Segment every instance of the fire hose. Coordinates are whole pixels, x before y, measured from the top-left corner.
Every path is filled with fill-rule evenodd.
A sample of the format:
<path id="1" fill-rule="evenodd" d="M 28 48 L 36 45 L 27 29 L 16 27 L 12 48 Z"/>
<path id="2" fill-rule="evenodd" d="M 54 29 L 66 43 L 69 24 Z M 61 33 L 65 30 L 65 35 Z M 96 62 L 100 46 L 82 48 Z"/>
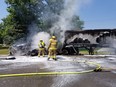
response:
<path id="1" fill-rule="evenodd" d="M 72 62 L 85 63 L 94 65 L 97 67 L 94 69 L 88 70 L 77 72 L 44 72 L 32 73 L 28 73 L 14 74 L 2 74 L 1 73 L 0 78 L 9 77 L 13 77 L 26 76 L 38 76 L 36 75 L 40 76 L 53 75 L 60 75 L 73 74 L 82 74 L 86 73 L 95 72 L 102 71 L 101 65 L 97 63 L 93 62 L 83 61 L 73 61 Z M 71 62 L 71 61 L 58 61 L 61 62 Z"/>

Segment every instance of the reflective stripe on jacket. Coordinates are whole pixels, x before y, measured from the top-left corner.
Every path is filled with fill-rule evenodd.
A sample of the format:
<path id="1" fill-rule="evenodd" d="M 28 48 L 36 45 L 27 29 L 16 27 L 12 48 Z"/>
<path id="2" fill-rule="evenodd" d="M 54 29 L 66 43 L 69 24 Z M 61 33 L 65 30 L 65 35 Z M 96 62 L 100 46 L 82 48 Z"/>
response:
<path id="1" fill-rule="evenodd" d="M 38 44 L 39 48 L 45 48 L 45 43 L 43 42 L 41 42 Z"/>

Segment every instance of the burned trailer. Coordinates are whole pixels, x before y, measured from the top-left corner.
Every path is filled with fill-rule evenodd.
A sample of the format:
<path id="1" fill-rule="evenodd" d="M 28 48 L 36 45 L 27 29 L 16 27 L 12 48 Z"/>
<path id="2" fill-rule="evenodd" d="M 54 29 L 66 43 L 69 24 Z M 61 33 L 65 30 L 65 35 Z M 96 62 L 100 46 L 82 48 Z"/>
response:
<path id="1" fill-rule="evenodd" d="M 63 45 L 62 52 L 64 54 L 74 55 L 75 54 L 79 55 L 79 51 L 81 51 L 78 49 L 83 49 L 83 48 L 87 50 L 89 54 L 93 55 L 94 53 L 94 49 L 97 47 L 108 47 L 109 45 L 109 38 L 114 39 L 116 39 L 116 29 L 98 29 L 100 30 L 96 29 L 98 30 L 94 29 L 96 30 L 87 30 L 77 31 L 73 31 L 69 30 L 71 31 L 66 31 L 65 34 L 65 40 Z"/>

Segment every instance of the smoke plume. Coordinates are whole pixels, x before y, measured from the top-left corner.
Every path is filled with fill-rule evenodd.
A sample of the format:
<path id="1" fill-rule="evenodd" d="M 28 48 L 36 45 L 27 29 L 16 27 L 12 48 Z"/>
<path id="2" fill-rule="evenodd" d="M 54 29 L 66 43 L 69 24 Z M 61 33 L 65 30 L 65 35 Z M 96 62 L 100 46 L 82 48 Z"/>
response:
<path id="1" fill-rule="evenodd" d="M 43 19 L 44 21 L 49 20 L 49 17 L 55 18 L 55 17 L 58 18 L 58 21 L 53 24 L 51 25 L 53 25 L 50 29 L 51 34 L 55 34 L 56 35 L 58 40 L 63 43 L 64 41 L 65 34 L 64 34 L 66 30 L 70 30 L 72 26 L 71 23 L 70 23 L 74 15 L 78 14 L 79 10 L 81 6 L 84 6 L 84 4 L 89 2 L 91 0 L 65 0 L 64 7 L 65 8 L 61 10 L 60 15 L 55 14 L 53 13 L 49 13 L 51 12 L 49 9 L 43 17 Z M 44 40 L 46 44 L 48 44 L 50 36 L 47 32 L 39 32 L 41 33 L 37 33 L 35 34 L 34 32 L 34 35 L 32 43 L 32 48 L 36 48 L 39 46 L 37 45 L 40 39 L 43 39 Z M 31 32 L 33 32 L 36 30 L 33 28 Z M 49 14 L 53 15 L 48 17 L 48 16 L 45 15 L 49 15 Z M 31 36 L 33 36 L 32 34 Z"/>
<path id="2" fill-rule="evenodd" d="M 46 44 L 47 47 L 49 43 L 48 44 L 50 36 L 47 32 L 40 32 L 36 34 L 35 34 L 32 39 L 32 43 L 31 48 L 33 49 L 37 49 L 38 48 L 38 44 L 40 40 L 43 40 Z"/>
<path id="3" fill-rule="evenodd" d="M 79 11 L 81 6 L 83 6 L 81 5 L 85 6 L 83 5 L 91 0 L 66 0 L 64 5 L 64 9 L 61 11 L 58 22 L 54 24 L 52 28 L 50 29 L 52 34 L 55 34 L 58 38 L 59 36 L 60 41 L 63 42 L 64 40 L 64 34 L 66 30 L 71 30 L 72 27 L 71 22 L 72 19 L 74 15 L 78 14 Z"/>

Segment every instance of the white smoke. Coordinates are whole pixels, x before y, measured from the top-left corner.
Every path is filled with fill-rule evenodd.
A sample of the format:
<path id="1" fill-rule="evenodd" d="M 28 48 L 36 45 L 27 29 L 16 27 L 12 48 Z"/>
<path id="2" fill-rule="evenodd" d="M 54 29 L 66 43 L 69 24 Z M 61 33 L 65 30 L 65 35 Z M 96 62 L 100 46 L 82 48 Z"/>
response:
<path id="1" fill-rule="evenodd" d="M 49 41 L 50 35 L 46 32 L 40 32 L 36 34 L 35 34 L 32 39 L 32 42 L 31 49 L 37 49 L 38 48 L 38 44 L 40 40 L 43 40 L 45 43 L 47 47 L 49 43 Z"/>
<path id="2" fill-rule="evenodd" d="M 83 5 L 91 0 L 66 0 L 64 6 L 64 8 L 61 12 L 59 18 L 58 16 L 58 15 L 56 16 L 55 14 L 51 16 L 53 16 L 58 17 L 59 19 L 58 22 L 56 22 L 50 30 L 52 34 L 55 33 L 55 34 L 60 41 L 63 42 L 64 40 L 64 33 L 66 30 L 70 30 L 72 26 L 70 24 L 72 23 L 70 23 L 74 15 L 78 13 L 81 6 L 85 6 Z M 32 40 L 32 44 L 31 48 L 33 49 L 37 49 L 38 47 L 39 40 L 42 39 L 46 44 L 47 46 L 49 41 L 50 35 L 48 33 L 44 32 L 42 32 L 38 33 L 37 29 L 38 31 L 37 27 L 30 27 L 30 32 L 31 32 L 30 36 L 32 37 L 33 36 Z M 44 20 L 47 19 L 46 17 Z"/>
<path id="3" fill-rule="evenodd" d="M 82 38 L 83 40 L 88 39 L 89 40 L 91 44 L 96 44 L 97 43 L 96 40 L 97 35 L 95 36 L 88 34 L 83 34 L 79 33 L 81 34 L 77 34 L 73 36 L 67 40 L 67 43 L 69 43 L 73 41 L 74 41 L 74 39 L 78 38 Z"/>
<path id="4" fill-rule="evenodd" d="M 28 43 L 31 43 L 31 50 L 36 49 L 38 49 L 38 45 L 40 40 L 43 40 L 45 43 L 47 47 L 48 45 L 48 44 L 50 36 L 47 32 L 39 32 L 42 31 L 40 27 L 39 29 L 38 26 L 34 23 L 32 23 L 29 27 L 29 29 L 28 27 L 29 33 L 27 39 L 27 40 L 31 42 Z"/>
<path id="5" fill-rule="evenodd" d="M 102 53 L 103 54 L 115 55 L 116 53 L 116 37 L 114 36 L 110 36 L 105 38 L 105 42 L 104 45 L 105 43 L 107 47 L 104 47 L 98 50 L 98 52 Z"/>
<path id="6" fill-rule="evenodd" d="M 59 19 L 58 22 L 56 22 L 50 30 L 52 34 L 55 33 L 55 35 L 56 35 L 58 39 L 60 39 L 61 42 L 65 41 L 64 40 L 64 33 L 66 30 L 70 30 L 71 29 L 71 25 L 70 24 L 72 23 L 70 23 L 74 15 L 77 14 L 81 6 L 88 2 L 89 1 L 91 0 L 66 0 L 64 6 L 64 8 L 61 12 L 59 18 L 58 16 L 58 15 L 56 16 L 55 14 L 51 16 L 53 16 L 58 17 Z M 48 33 L 44 32 L 37 33 L 38 28 L 37 30 L 36 28 L 38 27 L 35 27 L 35 30 L 34 27 L 30 27 L 31 32 L 30 36 L 32 37 L 33 35 L 32 44 L 31 48 L 34 49 L 38 48 L 38 43 L 40 39 L 44 40 L 44 42 L 48 45 L 49 40 L 50 36 Z M 47 19 L 46 17 L 44 20 Z"/>
<path id="7" fill-rule="evenodd" d="M 78 14 L 79 11 L 81 6 L 84 6 L 84 4 L 89 2 L 92 0 L 66 0 L 64 6 L 64 8 L 61 12 L 59 17 L 59 21 L 56 23 L 54 25 L 50 30 L 51 30 L 51 33 L 55 33 L 55 34 L 59 39 L 60 37 L 60 41 L 63 42 L 64 40 L 64 34 L 66 30 L 70 30 L 72 26 L 71 23 L 70 23 L 74 15 Z"/>
<path id="8" fill-rule="evenodd" d="M 32 35 L 33 36 L 36 34 L 40 31 L 41 31 L 41 28 L 38 28 L 38 27 L 36 23 L 31 23 L 33 24 L 29 25 L 28 29 L 29 33 L 27 38 L 28 40 L 28 41 L 32 39 Z"/>

